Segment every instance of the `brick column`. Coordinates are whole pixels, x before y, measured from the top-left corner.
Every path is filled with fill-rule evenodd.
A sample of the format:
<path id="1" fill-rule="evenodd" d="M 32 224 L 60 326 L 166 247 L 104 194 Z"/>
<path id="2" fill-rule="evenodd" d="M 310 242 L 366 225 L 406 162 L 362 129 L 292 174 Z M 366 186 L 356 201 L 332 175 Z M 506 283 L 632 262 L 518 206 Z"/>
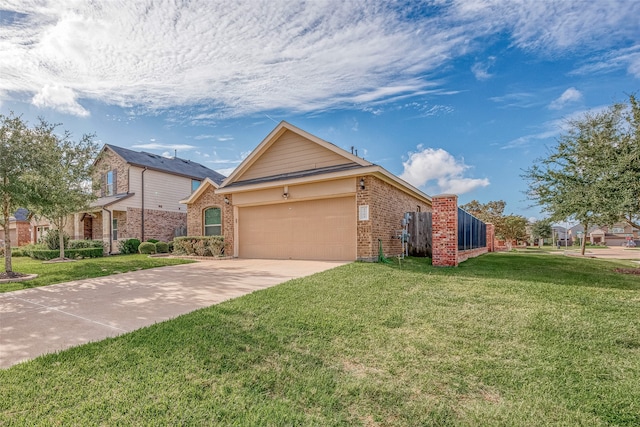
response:
<path id="1" fill-rule="evenodd" d="M 433 197 L 432 200 L 432 264 L 435 266 L 458 266 L 458 225 L 457 196 L 445 194 Z"/>
<path id="2" fill-rule="evenodd" d="M 494 224 L 488 223 L 486 223 L 486 243 L 487 251 L 490 252 L 494 252 L 495 250 L 495 228 Z"/>

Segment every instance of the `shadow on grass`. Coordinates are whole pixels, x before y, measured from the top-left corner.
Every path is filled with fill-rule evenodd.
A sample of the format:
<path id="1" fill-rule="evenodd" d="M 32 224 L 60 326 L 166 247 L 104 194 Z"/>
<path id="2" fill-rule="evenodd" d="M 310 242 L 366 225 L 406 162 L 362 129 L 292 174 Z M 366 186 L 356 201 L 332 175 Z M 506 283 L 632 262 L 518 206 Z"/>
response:
<path id="1" fill-rule="evenodd" d="M 628 268 L 636 266 L 628 261 L 575 258 L 554 254 L 517 252 L 501 252 L 487 254 L 467 260 L 456 267 L 433 267 L 429 258 L 406 258 L 401 261 L 394 257 L 387 265 L 391 268 L 448 276 L 490 278 L 555 284 L 559 285 L 606 288 L 629 290 L 640 290 L 640 282 L 636 276 L 624 274 L 615 271 L 616 268 Z"/>

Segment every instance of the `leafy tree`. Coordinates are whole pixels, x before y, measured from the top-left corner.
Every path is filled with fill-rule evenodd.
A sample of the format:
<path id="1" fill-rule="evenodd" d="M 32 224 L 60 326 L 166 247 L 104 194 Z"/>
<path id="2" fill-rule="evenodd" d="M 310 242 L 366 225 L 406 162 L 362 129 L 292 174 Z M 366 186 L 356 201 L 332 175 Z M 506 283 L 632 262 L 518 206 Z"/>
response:
<path id="1" fill-rule="evenodd" d="M 526 227 L 528 222 L 527 219 L 519 215 L 509 215 L 502 218 L 500 229 L 496 233 L 497 236 L 504 239 L 509 249 L 513 240 L 518 241 L 525 240 L 527 236 Z"/>
<path id="2" fill-rule="evenodd" d="M 625 124 L 625 105 L 616 104 L 601 112 L 587 113 L 581 118 L 568 121 L 568 131 L 560 137 L 557 145 L 546 157 L 538 159 L 537 163 L 526 170 L 523 176 L 528 182 L 528 197 L 539 205 L 549 214 L 552 221 L 564 221 L 568 219 L 576 219 L 586 231 L 594 224 L 610 221 L 615 217 L 620 218 L 620 204 L 614 201 L 615 194 L 619 194 L 617 188 L 621 184 L 617 178 L 626 171 L 619 158 L 620 148 L 625 146 L 629 134 Z M 581 254 L 585 252 L 585 239 L 582 240 Z"/>
<path id="3" fill-rule="evenodd" d="M 531 225 L 531 235 L 534 239 L 536 238 L 540 239 L 541 238 L 550 238 L 553 232 L 552 228 L 551 223 L 547 218 L 543 220 L 539 220 L 535 222 Z"/>
<path id="4" fill-rule="evenodd" d="M 72 141 L 70 132 L 64 131 L 61 136 L 54 132 L 57 126 L 41 121 L 36 135 L 42 149 L 42 164 L 31 178 L 34 183 L 36 199 L 32 201 L 31 208 L 37 215 L 47 218 L 59 232 L 60 259 L 64 259 L 64 229 L 71 215 L 87 208 L 96 197 L 92 187 L 93 161 L 98 152 L 98 146 L 93 141 L 94 135 L 85 135 L 77 142 Z"/>
<path id="5" fill-rule="evenodd" d="M 486 223 L 490 223 L 494 225 L 496 230 L 497 235 L 499 230 L 504 217 L 504 210 L 506 206 L 505 202 L 501 200 L 495 201 L 490 201 L 485 204 L 483 204 L 476 200 L 472 200 L 472 201 L 459 207 L 479 219 Z"/>
<path id="6" fill-rule="evenodd" d="M 19 208 L 31 204 L 34 196 L 32 181 L 26 178 L 40 165 L 39 161 L 40 149 L 34 130 L 29 128 L 21 118 L 12 113 L 8 116 L 0 115 L 0 204 L 1 210 L 0 223 L 4 231 L 4 245 L 5 271 L 7 275 L 13 275 L 11 252 L 11 242 L 9 230 L 11 215 Z"/>

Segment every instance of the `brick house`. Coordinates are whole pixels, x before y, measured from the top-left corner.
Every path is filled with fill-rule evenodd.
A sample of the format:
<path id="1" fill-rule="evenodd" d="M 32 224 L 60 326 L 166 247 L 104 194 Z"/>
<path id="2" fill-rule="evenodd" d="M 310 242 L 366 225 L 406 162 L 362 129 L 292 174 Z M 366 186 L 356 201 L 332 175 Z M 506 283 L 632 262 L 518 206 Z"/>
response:
<path id="1" fill-rule="evenodd" d="M 363 159 L 286 122 L 281 122 L 222 183 L 207 178 L 198 189 L 182 202 L 187 205 L 187 235 L 223 235 L 225 239 L 225 252 L 236 257 L 254 258 L 336 260 L 372 260 L 377 258 L 380 242 L 386 256 L 401 254 L 402 249 L 398 234 L 404 213 L 431 210 L 431 197 L 377 165 Z"/>
<path id="2" fill-rule="evenodd" d="M 32 229 L 29 216 L 29 212 L 23 208 L 19 208 L 10 219 L 8 228 L 10 241 L 12 247 L 22 246 L 31 243 Z M 0 242 L 3 246 L 6 238 L 4 229 L 0 226 Z"/>
<path id="3" fill-rule="evenodd" d="M 118 253 L 118 240 L 133 238 L 137 238 L 143 241 L 151 238 L 163 241 L 171 241 L 177 233 L 186 231 L 187 217 L 186 207 L 180 204 L 180 200 L 192 193 L 206 179 L 215 183 L 221 183 L 224 176 L 198 163 L 178 158 L 168 158 L 145 152 L 138 152 L 107 144 L 103 148 L 94 162 L 96 173 L 94 178 L 100 181 L 99 198 L 92 203 L 90 210 L 76 214 L 64 230 L 74 239 L 92 239 L 103 240 L 109 253 Z"/>

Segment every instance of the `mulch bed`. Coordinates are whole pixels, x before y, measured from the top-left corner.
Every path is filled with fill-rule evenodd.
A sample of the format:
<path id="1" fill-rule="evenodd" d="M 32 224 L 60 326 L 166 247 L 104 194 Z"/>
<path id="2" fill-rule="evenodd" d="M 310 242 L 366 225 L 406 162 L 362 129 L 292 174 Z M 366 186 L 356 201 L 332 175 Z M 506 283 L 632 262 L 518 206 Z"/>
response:
<path id="1" fill-rule="evenodd" d="M 615 271 L 619 273 L 626 274 L 636 275 L 640 275 L 640 268 L 616 268 Z"/>

